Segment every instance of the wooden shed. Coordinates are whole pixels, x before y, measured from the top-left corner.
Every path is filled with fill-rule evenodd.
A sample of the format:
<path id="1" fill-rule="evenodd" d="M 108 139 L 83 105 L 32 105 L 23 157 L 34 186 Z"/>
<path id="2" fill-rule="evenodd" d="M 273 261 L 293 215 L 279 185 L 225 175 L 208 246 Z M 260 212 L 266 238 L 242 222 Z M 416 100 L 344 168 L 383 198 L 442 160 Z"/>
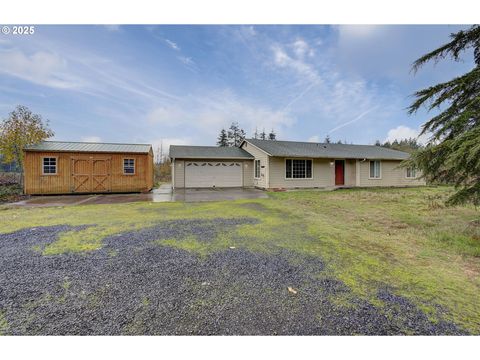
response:
<path id="1" fill-rule="evenodd" d="M 132 192 L 144 192 L 152 190 L 154 173 L 152 145 L 146 144 L 91 143 L 83 142 L 69 142 L 45 141 L 38 144 L 29 146 L 24 149 L 24 190 L 25 194 L 57 194 L 80 193 L 109 193 Z"/>

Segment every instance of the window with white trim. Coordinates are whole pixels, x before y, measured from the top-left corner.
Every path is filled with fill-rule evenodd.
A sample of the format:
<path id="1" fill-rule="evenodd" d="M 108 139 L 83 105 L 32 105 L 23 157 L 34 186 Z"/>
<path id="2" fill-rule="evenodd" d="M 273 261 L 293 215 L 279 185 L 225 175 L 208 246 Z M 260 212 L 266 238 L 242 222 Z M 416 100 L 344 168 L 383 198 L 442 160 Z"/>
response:
<path id="1" fill-rule="evenodd" d="M 260 168 L 261 168 L 260 164 L 260 160 L 255 160 L 254 165 L 254 178 L 258 179 L 259 177 L 260 179 Z"/>
<path id="2" fill-rule="evenodd" d="M 43 174 L 57 174 L 57 158 L 55 157 L 44 157 L 43 160 Z"/>
<path id="3" fill-rule="evenodd" d="M 379 179 L 381 176 L 381 164 L 380 160 L 373 160 L 371 161 L 370 162 L 370 168 L 369 177 L 372 179 Z"/>
<path id="4" fill-rule="evenodd" d="M 125 159 L 123 160 L 124 174 L 128 174 L 130 175 L 135 174 L 135 159 Z"/>
<path id="5" fill-rule="evenodd" d="M 416 178 L 416 168 L 414 167 L 407 167 L 406 170 L 406 177 L 409 178 Z"/>
<path id="6" fill-rule="evenodd" d="M 312 179 L 312 160 L 302 159 L 286 159 L 285 178 L 290 179 Z"/>

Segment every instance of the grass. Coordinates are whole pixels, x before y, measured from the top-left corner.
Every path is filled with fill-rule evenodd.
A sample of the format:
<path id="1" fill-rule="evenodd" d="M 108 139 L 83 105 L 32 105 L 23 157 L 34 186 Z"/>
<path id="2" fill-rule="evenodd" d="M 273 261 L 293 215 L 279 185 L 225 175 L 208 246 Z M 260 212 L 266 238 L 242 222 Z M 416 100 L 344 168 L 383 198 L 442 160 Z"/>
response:
<path id="1" fill-rule="evenodd" d="M 353 292 L 381 306 L 376 296 L 379 287 L 386 286 L 393 288 L 396 294 L 408 297 L 434 319 L 439 307 L 447 310 L 448 318 L 476 334 L 480 332 L 480 212 L 472 207 L 444 207 L 444 201 L 453 189 L 446 187 L 400 189 L 354 189 L 331 192 L 303 191 L 270 194 L 268 199 L 199 203 L 139 203 L 112 205 L 90 205 L 60 208 L 21 208 L 0 210 L 0 234 L 33 227 L 66 224 L 75 226 L 86 225 L 83 229 L 64 232 L 48 246 L 37 250 L 46 255 L 54 255 L 66 252 L 88 252 L 100 248 L 105 237 L 156 225 L 160 222 L 179 219 L 256 218 L 258 223 L 240 225 L 232 229 L 220 229 L 212 241 L 200 241 L 192 234 L 183 238 L 151 239 L 160 246 L 173 246 L 205 256 L 213 252 L 233 247 L 268 253 L 286 249 L 301 254 L 320 257 L 325 261 L 327 273 L 344 282 Z M 337 299 L 342 303 L 349 300 Z"/>

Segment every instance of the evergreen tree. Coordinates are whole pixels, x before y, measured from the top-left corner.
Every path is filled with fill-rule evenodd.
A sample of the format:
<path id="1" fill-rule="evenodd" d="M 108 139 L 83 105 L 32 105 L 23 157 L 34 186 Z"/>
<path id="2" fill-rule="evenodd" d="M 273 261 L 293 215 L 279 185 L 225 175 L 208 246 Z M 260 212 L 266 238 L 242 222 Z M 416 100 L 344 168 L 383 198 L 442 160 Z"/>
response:
<path id="1" fill-rule="evenodd" d="M 263 129 L 259 136 L 261 138 L 259 139 L 266 140 L 267 138 L 267 134 L 265 133 L 265 129 Z"/>
<path id="2" fill-rule="evenodd" d="M 273 129 L 272 129 L 268 136 L 268 139 L 271 140 L 276 140 L 276 135 Z"/>
<path id="3" fill-rule="evenodd" d="M 254 139 L 258 139 L 259 136 L 257 127 L 255 128 L 254 137 L 253 135 Z"/>
<path id="4" fill-rule="evenodd" d="M 229 146 L 228 138 L 226 130 L 222 128 L 217 139 L 217 145 L 220 147 L 225 147 Z"/>
<path id="5" fill-rule="evenodd" d="M 465 30 L 452 34 L 450 42 L 423 56 L 414 62 L 413 68 L 415 72 L 429 61 L 437 61 L 449 57 L 456 61 L 460 61 L 462 53 L 473 48 L 474 65 L 473 69 L 463 75 L 446 82 L 435 85 L 419 91 L 414 94 L 416 99 L 409 108 L 409 114 L 414 113 L 423 106 L 430 110 L 441 108 L 441 112 L 430 119 L 423 125 L 421 134 L 432 134 L 425 148 L 420 149 L 413 154 L 412 159 L 405 164 L 410 166 L 414 165 L 421 170 L 426 177 L 434 181 L 453 183 L 457 190 L 448 200 L 448 204 L 458 204 L 470 202 L 476 205 L 480 205 L 480 77 L 480 25 L 475 25 Z"/>
<path id="6" fill-rule="evenodd" d="M 375 146 L 382 146 L 381 142 L 379 142 L 381 141 L 377 139 L 375 142 Z"/>
<path id="7" fill-rule="evenodd" d="M 246 134 L 244 130 L 240 128 L 238 122 L 233 122 L 230 127 L 228 133 L 227 138 L 228 136 L 228 146 L 235 147 L 239 147 L 245 138 Z"/>
<path id="8" fill-rule="evenodd" d="M 327 144 L 331 143 L 331 140 L 329 135 L 328 134 L 325 138 L 324 143 L 328 143 Z"/>
<path id="9" fill-rule="evenodd" d="M 397 139 L 392 142 L 387 141 L 382 145 L 378 145 L 384 147 L 411 153 L 421 148 L 423 146 L 422 145 L 418 143 L 417 139 L 413 138 L 409 138 L 407 139 L 403 139 L 399 141 Z"/>

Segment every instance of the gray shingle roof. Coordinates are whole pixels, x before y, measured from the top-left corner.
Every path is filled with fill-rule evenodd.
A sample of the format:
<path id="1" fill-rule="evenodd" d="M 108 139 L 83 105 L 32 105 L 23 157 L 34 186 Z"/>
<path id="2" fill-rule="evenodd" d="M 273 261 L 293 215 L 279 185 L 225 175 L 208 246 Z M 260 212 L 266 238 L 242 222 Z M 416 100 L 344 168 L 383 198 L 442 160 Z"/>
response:
<path id="1" fill-rule="evenodd" d="M 227 147 L 205 146 L 191 146 L 171 145 L 170 147 L 169 154 L 170 158 L 202 159 L 253 159 L 253 156 L 244 150 L 236 147 Z"/>
<path id="2" fill-rule="evenodd" d="M 108 143 L 73 142 L 47 141 L 25 147 L 25 151 L 66 152 L 91 152 L 114 153 L 148 153 L 151 148 L 151 144 L 130 144 Z"/>
<path id="3" fill-rule="evenodd" d="M 360 145 L 338 144 L 317 143 L 305 142 L 279 141 L 252 139 L 245 140 L 266 152 L 272 156 L 289 157 L 335 158 L 365 159 L 405 160 L 409 157 L 408 153 L 373 145 Z"/>

